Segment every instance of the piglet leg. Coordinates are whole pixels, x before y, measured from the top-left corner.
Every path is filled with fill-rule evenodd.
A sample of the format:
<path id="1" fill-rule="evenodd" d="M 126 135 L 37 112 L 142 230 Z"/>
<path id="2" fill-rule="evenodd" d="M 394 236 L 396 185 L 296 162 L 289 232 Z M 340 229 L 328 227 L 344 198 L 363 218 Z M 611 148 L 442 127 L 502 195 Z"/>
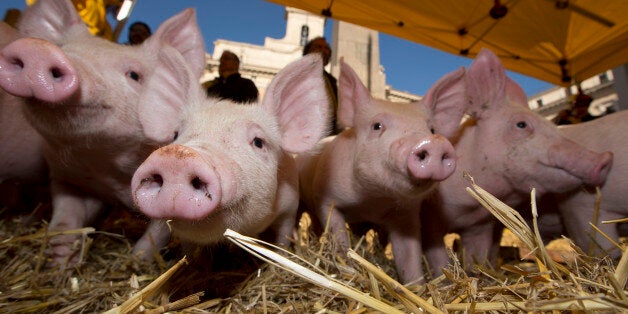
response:
<path id="1" fill-rule="evenodd" d="M 53 205 L 54 211 L 48 228 L 49 232 L 73 230 L 82 228 L 95 218 L 103 208 L 103 204 L 100 200 L 82 195 L 79 191 L 70 186 L 57 184 L 52 183 L 51 188 L 53 199 Z M 52 261 L 49 266 L 57 265 L 63 268 L 72 266 L 82 261 L 80 254 L 82 251 L 81 234 L 62 234 L 52 236 L 49 242 Z"/>

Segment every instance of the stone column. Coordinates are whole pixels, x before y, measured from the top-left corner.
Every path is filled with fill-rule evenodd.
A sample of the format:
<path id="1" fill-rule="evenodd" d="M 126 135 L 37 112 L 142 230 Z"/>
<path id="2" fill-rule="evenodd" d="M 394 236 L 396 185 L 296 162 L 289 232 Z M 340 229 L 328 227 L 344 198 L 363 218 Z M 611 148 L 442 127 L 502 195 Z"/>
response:
<path id="1" fill-rule="evenodd" d="M 386 93 L 386 80 L 380 61 L 378 32 L 367 28 L 344 22 L 334 20 L 332 36 L 332 50 L 331 73 L 337 78 L 339 78 L 339 59 L 342 57 L 346 63 L 350 65 L 355 71 L 374 97 L 385 99 Z"/>

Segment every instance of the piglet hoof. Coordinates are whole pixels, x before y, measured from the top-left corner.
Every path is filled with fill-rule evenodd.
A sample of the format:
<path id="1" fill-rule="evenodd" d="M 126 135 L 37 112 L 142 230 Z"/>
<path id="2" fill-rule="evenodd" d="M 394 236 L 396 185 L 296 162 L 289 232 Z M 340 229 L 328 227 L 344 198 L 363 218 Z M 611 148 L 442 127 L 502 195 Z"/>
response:
<path id="1" fill-rule="evenodd" d="M 159 253 L 154 246 L 149 244 L 148 246 L 142 245 L 141 246 L 139 242 L 133 249 L 132 252 L 132 256 L 143 262 L 145 262 L 149 263 L 155 260 L 155 256 L 160 254 Z"/>
<path id="2" fill-rule="evenodd" d="M 166 226 L 164 221 L 160 220 L 152 220 L 143 236 L 137 241 L 132 251 L 132 255 L 141 261 L 150 263 L 159 257 L 159 250 L 168 244 L 170 237 L 170 231 Z"/>
<path id="3" fill-rule="evenodd" d="M 46 256 L 49 258 L 46 264 L 46 268 L 55 268 L 64 269 L 72 267 L 84 261 L 85 257 L 83 253 L 83 249 L 86 245 L 86 244 L 82 237 L 74 235 L 57 235 L 50 238 L 46 252 Z"/>

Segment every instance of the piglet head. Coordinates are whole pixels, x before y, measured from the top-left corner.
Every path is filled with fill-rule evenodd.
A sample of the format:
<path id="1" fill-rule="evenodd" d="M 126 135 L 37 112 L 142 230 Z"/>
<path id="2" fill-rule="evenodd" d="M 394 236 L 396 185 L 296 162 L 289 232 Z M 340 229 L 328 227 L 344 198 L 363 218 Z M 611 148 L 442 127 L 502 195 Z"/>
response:
<path id="1" fill-rule="evenodd" d="M 341 126 L 349 128 L 339 135 L 341 140 L 354 141 L 355 150 L 354 169 L 359 182 L 368 189 L 377 190 L 383 188 L 392 193 L 421 195 L 430 189 L 436 181 L 444 180 L 455 171 L 455 152 L 450 142 L 442 134 L 434 134 L 434 130 L 431 126 L 433 116 L 432 111 L 423 102 L 409 103 L 397 103 L 374 99 L 354 71 L 345 63 L 341 61 L 341 72 L 339 82 L 339 99 L 338 120 Z"/>
<path id="2" fill-rule="evenodd" d="M 203 92 L 197 85 L 205 64 L 203 45 L 194 10 L 187 9 L 165 21 L 149 39 L 139 46 L 120 45 L 91 35 L 70 1 L 41 0 L 25 11 L 20 21 L 20 31 L 24 37 L 20 46 L 13 49 L 8 69 L 19 70 L 21 76 L 0 74 L 0 80 L 15 89 L 12 93 L 25 99 L 28 117 L 45 137 L 75 142 L 86 137 L 104 147 L 117 146 L 121 142 L 137 147 L 139 142 L 143 145 L 162 145 L 173 141 L 181 124 L 180 118 L 183 108 Z"/>
<path id="3" fill-rule="evenodd" d="M 296 171 L 292 160 L 290 153 L 303 153 L 313 148 L 326 133 L 329 105 L 321 69 L 322 65 L 320 56 L 313 55 L 304 57 L 287 66 L 275 76 L 261 104 L 236 104 L 228 100 L 206 99 L 205 95 L 199 95 L 204 101 L 196 103 L 186 110 L 180 133 L 174 144 L 166 146 L 154 152 L 135 172 L 132 182 L 132 191 L 136 205 L 150 217 L 170 220 L 174 233 L 185 240 L 203 244 L 208 244 L 221 240 L 226 227 L 247 234 L 256 234 L 267 228 L 277 215 L 277 193 L 280 182 L 281 171 Z"/>
<path id="4" fill-rule="evenodd" d="M 594 152 L 564 137 L 551 122 L 529 109 L 525 95 L 521 87 L 508 77 L 499 58 L 488 49 L 482 49 L 470 67 L 465 78 L 468 98 L 467 103 L 467 113 L 477 120 L 475 126 L 469 128 L 465 131 L 468 136 L 482 139 L 485 147 L 477 147 L 474 156 L 484 158 L 484 162 L 491 165 L 490 174 L 484 174 L 485 179 L 491 176 L 491 180 L 486 180 L 489 190 L 510 191 L 517 190 L 528 195 L 530 187 L 535 187 L 540 195 L 545 192 L 562 192 L 573 189 L 584 183 L 599 184 L 604 181 L 612 162 L 611 152 L 600 153 Z"/>

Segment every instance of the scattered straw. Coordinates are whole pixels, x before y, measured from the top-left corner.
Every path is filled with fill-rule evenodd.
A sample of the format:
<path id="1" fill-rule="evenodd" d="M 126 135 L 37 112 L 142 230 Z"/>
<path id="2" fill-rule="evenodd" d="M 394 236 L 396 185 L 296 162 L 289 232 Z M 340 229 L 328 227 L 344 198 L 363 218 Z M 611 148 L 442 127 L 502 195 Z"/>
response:
<path id="1" fill-rule="evenodd" d="M 503 223 L 532 254 L 534 263 L 524 259 L 506 260 L 500 265 L 476 264 L 469 270 L 464 269 L 454 253 L 450 252 L 450 265 L 435 279 L 429 272 L 426 284 L 401 285 L 397 280 L 393 262 L 375 236 L 365 237 L 351 235 L 353 249 L 346 254 L 336 254 L 332 237 L 317 237 L 305 226 L 299 228 L 293 249 L 286 250 L 229 231 L 226 236 L 238 246 L 229 244 L 215 249 L 185 249 L 174 240 L 165 251 L 161 251 L 159 264 L 139 261 L 131 255 L 134 239 L 142 235 L 125 228 L 98 227 L 67 231 L 84 237 L 83 262 L 71 268 L 62 270 L 47 267 L 46 252 L 49 239 L 56 234 L 47 232 L 46 223 L 36 222 L 25 223 L 22 216 L 14 215 L 0 221 L 0 312 L 21 313 L 77 313 L 81 312 L 140 313 L 387 313 L 496 312 L 548 312 L 553 311 L 628 312 L 628 252 L 617 263 L 606 256 L 590 256 L 575 246 L 570 249 L 574 257 L 561 263 L 555 262 L 540 241 L 535 218 L 531 227 L 513 210 L 473 183 L 472 179 L 468 191 Z M 128 223 L 142 231 L 146 221 Z M 531 209 L 536 212 L 536 203 L 531 201 Z M 114 222 L 130 220 L 124 217 Z M 0 214 L 6 215 L 9 211 L 2 210 Z M 210 258 L 198 259 L 209 254 Z"/>
<path id="2" fill-rule="evenodd" d="M 336 280 L 311 264 L 297 256 L 285 250 L 268 243 L 252 238 L 241 235 L 229 229 L 224 233 L 228 239 L 257 257 L 265 261 L 283 269 L 310 282 L 337 292 L 349 297 L 374 309 L 382 311 L 386 313 L 402 313 L 402 312 L 388 305 Z M 291 258 L 287 258 L 274 251 L 277 251 L 290 257 Z M 302 265 L 295 262 L 293 260 L 302 262 Z"/>
<path id="3" fill-rule="evenodd" d="M 130 313 L 134 311 L 145 301 L 154 295 L 158 290 L 183 264 L 187 264 L 186 256 L 184 257 L 167 271 L 156 279 L 143 289 L 124 302 L 121 306 L 116 307 L 104 313 L 107 314 L 121 314 Z M 170 305 L 171 308 L 175 306 Z"/>
<path id="4" fill-rule="evenodd" d="M 349 249 L 348 256 L 357 262 L 361 266 L 365 268 L 369 273 L 378 279 L 384 284 L 388 291 L 404 304 L 409 311 L 417 313 L 424 310 L 430 313 L 444 313 L 422 298 L 413 293 L 401 284 L 389 276 L 379 268 L 369 262 L 354 251 Z"/>

